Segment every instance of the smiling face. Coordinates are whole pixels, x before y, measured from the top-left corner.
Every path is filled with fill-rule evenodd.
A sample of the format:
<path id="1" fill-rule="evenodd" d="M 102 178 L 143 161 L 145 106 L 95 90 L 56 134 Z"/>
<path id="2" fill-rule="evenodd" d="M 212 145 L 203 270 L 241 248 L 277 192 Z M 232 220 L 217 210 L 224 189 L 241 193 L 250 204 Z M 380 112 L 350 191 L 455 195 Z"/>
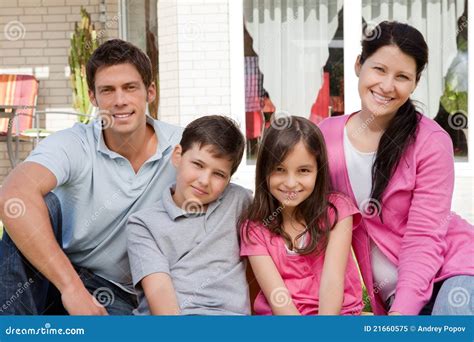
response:
<path id="1" fill-rule="evenodd" d="M 268 185 L 270 192 L 278 201 L 283 207 L 283 212 L 291 213 L 294 209 L 311 195 L 315 187 L 317 176 L 317 163 L 314 155 L 310 153 L 302 141 L 300 141 L 289 152 L 284 160 L 273 170 L 268 179 Z"/>
<path id="2" fill-rule="evenodd" d="M 94 106 L 99 107 L 104 123 L 104 130 L 106 133 L 129 134 L 133 133 L 139 128 L 144 126 L 146 121 L 145 114 L 148 101 L 152 101 L 156 94 L 156 89 L 154 83 L 146 88 L 140 75 L 136 68 L 131 63 L 124 63 L 110 66 L 104 66 L 98 69 L 95 76 L 95 92 L 89 89 L 89 95 Z"/>
<path id="3" fill-rule="evenodd" d="M 362 112 L 369 115 L 393 117 L 397 111 L 408 99 L 410 95 L 414 90 L 417 84 L 416 65 L 415 59 L 401 51 L 397 46 L 392 45 L 388 45 L 380 48 L 361 64 L 358 58 L 355 67 L 356 73 L 359 78 L 359 84 L 358 88 L 361 101 Z"/>
<path id="4" fill-rule="evenodd" d="M 208 204 L 216 200 L 223 192 L 230 181 L 232 165 L 232 161 L 224 158 L 219 158 L 215 156 L 215 152 L 211 145 L 201 146 L 195 144 L 183 154 L 181 146 L 177 145 L 173 151 L 172 162 L 177 169 L 176 186 L 173 198 L 177 206 L 186 210 L 187 204 L 195 209 L 198 206 L 202 206 L 202 209 L 206 209 Z"/>

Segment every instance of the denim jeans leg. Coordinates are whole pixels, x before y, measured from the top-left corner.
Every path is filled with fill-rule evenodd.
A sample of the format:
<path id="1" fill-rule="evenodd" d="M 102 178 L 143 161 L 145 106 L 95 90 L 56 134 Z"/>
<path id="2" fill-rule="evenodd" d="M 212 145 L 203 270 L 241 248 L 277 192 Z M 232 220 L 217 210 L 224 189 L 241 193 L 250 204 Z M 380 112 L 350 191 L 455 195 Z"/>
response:
<path id="1" fill-rule="evenodd" d="M 5 315 L 34 315 L 41 314 L 49 307 L 48 296 L 51 285 L 47 279 L 26 260 L 5 231 L 0 242 L 0 314 Z M 61 210 L 60 203 L 56 195 L 52 193 L 48 193 L 44 199 L 48 208 L 50 218 L 54 234 L 58 242 L 61 244 L 62 215 Z"/>
<path id="2" fill-rule="evenodd" d="M 432 315 L 474 315 L 474 276 L 464 275 L 454 276 L 445 280 L 438 294 L 433 308 Z"/>
<path id="3" fill-rule="evenodd" d="M 95 300 L 105 308 L 109 315 L 132 315 L 132 311 L 137 307 L 137 298 L 135 294 L 131 294 L 123 290 L 116 285 L 84 268 L 76 266 L 76 269 L 87 290 L 94 296 Z"/>

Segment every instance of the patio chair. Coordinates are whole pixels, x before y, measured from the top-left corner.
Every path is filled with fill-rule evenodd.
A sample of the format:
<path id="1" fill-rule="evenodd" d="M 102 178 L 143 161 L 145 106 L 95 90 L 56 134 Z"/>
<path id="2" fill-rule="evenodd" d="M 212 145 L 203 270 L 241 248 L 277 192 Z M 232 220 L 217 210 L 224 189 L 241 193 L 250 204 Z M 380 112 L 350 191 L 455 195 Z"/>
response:
<path id="1" fill-rule="evenodd" d="M 38 82 L 34 76 L 27 75 L 2 74 L 0 77 L 0 137 L 5 137 L 7 144 L 8 156 L 13 167 L 15 166 L 18 159 L 19 143 L 21 132 L 32 128 L 34 114 L 34 110 L 36 106 L 38 91 Z M 13 146 L 13 140 L 15 140 L 15 144 Z"/>
<path id="2" fill-rule="evenodd" d="M 20 140 L 32 141 L 35 147 L 41 138 L 45 137 L 53 132 L 40 127 L 39 122 L 39 114 L 64 114 L 78 116 L 89 116 L 74 112 L 54 111 L 41 111 L 37 110 L 37 100 L 39 83 L 33 75 L 23 75 L 1 74 L 0 77 L 0 141 L 2 136 L 7 143 L 7 150 L 11 165 L 14 167 L 19 163 L 19 144 Z"/>
<path id="3" fill-rule="evenodd" d="M 30 75 L 20 75 L 2 74 L 0 77 L 0 106 L 3 110 L 2 113 L 7 115 L 0 119 L 0 135 L 6 136 L 10 125 L 12 135 L 17 135 L 22 131 L 32 128 L 33 114 L 37 99 L 38 91 L 38 82 L 34 76 Z M 12 117 L 6 113 L 12 113 L 16 114 Z"/>

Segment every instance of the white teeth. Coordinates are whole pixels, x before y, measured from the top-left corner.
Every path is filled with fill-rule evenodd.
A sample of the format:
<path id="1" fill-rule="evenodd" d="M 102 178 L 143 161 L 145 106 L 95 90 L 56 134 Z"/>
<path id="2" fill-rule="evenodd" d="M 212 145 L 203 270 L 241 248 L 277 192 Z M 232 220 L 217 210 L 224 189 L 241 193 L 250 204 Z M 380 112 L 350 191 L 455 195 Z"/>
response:
<path id="1" fill-rule="evenodd" d="M 386 102 L 388 102 L 393 98 L 387 97 L 386 97 L 379 95 L 374 92 L 372 92 L 373 96 L 378 100 Z"/>
<path id="2" fill-rule="evenodd" d="M 131 112 L 130 114 L 115 114 L 114 117 L 117 118 L 125 118 L 131 116 Z"/>

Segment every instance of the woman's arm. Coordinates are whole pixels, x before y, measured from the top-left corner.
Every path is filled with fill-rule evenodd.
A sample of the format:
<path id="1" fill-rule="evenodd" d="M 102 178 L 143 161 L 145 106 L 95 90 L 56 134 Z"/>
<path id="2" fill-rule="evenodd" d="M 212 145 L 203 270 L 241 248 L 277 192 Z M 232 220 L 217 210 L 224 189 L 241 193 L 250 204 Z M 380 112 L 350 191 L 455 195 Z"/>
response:
<path id="1" fill-rule="evenodd" d="M 352 224 L 353 220 L 351 215 L 337 223 L 330 233 L 328 244 L 326 249 L 319 293 L 319 315 L 339 315 L 342 307 L 344 295 L 344 283 L 347 263 L 350 253 L 353 226 Z"/>
<path id="2" fill-rule="evenodd" d="M 300 315 L 300 314 L 294 303 L 288 290 L 271 257 L 267 255 L 263 255 L 261 256 L 250 256 L 248 257 L 254 273 L 259 285 L 272 309 L 273 315 Z"/>
<path id="3" fill-rule="evenodd" d="M 149 304 L 150 311 L 152 315 L 180 315 L 180 310 L 172 281 L 169 275 L 165 273 L 153 273 L 142 279 L 141 284 L 147 300 Z"/>
<path id="4" fill-rule="evenodd" d="M 398 279 L 394 302 L 391 307 L 391 312 L 396 312 L 406 315 L 417 315 L 430 298 L 433 287 L 433 281 L 443 262 L 443 257 L 446 247 L 445 239 L 451 217 L 451 202 L 454 183 L 454 167 L 452 143 L 448 135 L 444 132 L 433 132 L 418 150 L 416 157 L 416 165 L 415 186 L 413 190 L 413 195 L 407 217 L 407 222 L 398 257 Z"/>

